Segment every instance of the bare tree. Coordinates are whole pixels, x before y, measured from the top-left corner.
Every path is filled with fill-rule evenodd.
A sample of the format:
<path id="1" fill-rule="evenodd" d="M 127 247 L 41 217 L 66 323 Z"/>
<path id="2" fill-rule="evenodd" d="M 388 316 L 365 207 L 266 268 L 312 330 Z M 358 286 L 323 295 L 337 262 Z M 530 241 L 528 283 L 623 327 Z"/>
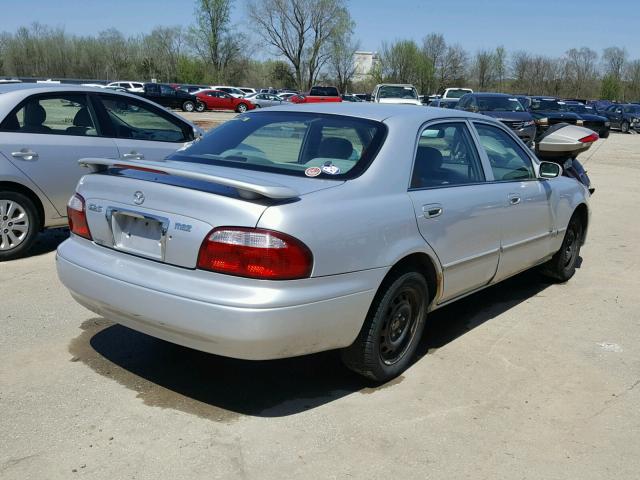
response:
<path id="1" fill-rule="evenodd" d="M 478 88 L 481 90 L 486 90 L 493 82 L 495 70 L 494 71 L 495 62 L 495 58 L 492 52 L 485 50 L 481 50 L 476 53 L 474 64 L 474 70 L 476 77 Z"/>
<path id="2" fill-rule="evenodd" d="M 504 84 L 506 75 L 506 70 L 507 68 L 506 63 L 507 57 L 507 53 L 504 46 L 498 46 L 495 50 L 494 55 L 495 73 L 497 78 L 498 84 L 498 90 L 502 92 L 504 88 Z"/>
<path id="3" fill-rule="evenodd" d="M 587 96 L 589 92 L 594 87 L 591 83 L 596 77 L 596 63 L 598 56 L 596 52 L 586 47 L 578 49 L 573 48 L 567 51 L 565 55 L 565 67 L 566 71 L 565 76 L 571 87 L 570 90 L 571 94 L 577 97 Z"/>
<path id="4" fill-rule="evenodd" d="M 354 55 L 359 47 L 359 43 L 352 38 L 351 32 L 345 32 L 345 35 L 336 35 L 331 42 L 331 54 L 329 58 L 329 66 L 330 72 L 336 79 L 338 88 L 343 92 L 346 92 L 353 77 L 356 72 L 357 66 L 354 60 Z"/>
<path id="5" fill-rule="evenodd" d="M 248 4 L 248 14 L 258 36 L 277 52 L 291 63 L 299 89 L 307 89 L 311 87 L 329 57 L 331 39 L 352 28 L 350 16 L 343 0 L 250 0 Z"/>
<path id="6" fill-rule="evenodd" d="M 626 49 L 617 47 L 609 47 L 604 49 L 602 57 L 605 75 L 610 75 L 617 80 L 621 80 L 623 73 L 627 55 Z"/>

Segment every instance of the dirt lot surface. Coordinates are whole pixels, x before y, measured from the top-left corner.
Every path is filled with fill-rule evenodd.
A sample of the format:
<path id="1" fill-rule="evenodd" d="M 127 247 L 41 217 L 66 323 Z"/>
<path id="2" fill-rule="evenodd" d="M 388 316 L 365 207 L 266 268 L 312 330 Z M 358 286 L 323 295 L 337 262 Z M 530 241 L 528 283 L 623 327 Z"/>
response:
<path id="1" fill-rule="evenodd" d="M 543 284 L 536 274 L 526 273 L 433 314 L 421 348 L 422 356 L 401 378 L 377 388 L 344 370 L 334 352 L 290 360 L 254 363 L 220 358 L 162 342 L 96 317 L 75 303 L 55 275 L 54 250 L 66 233 L 56 230 L 43 236 L 31 257 L 0 265 L 0 479 L 98 479 L 312 479 L 349 478 L 388 479 L 638 479 L 640 473 L 640 242 L 640 136 L 613 134 L 584 155 L 596 188 L 589 242 L 582 252 L 583 264 L 572 281 L 562 285 Z M 230 114 L 205 114 L 215 121 Z"/>
<path id="2" fill-rule="evenodd" d="M 175 111 L 180 115 L 199 126 L 205 130 L 209 130 L 230 119 L 239 114 L 228 111 L 208 111 L 199 113 L 195 112 L 188 113 L 188 112 Z"/>

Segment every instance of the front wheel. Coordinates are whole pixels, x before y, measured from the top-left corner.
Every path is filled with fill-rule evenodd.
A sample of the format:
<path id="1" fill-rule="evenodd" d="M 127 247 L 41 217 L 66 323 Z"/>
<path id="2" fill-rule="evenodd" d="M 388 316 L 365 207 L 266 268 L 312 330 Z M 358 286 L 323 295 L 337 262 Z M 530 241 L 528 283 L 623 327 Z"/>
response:
<path id="1" fill-rule="evenodd" d="M 542 266 L 541 271 L 544 275 L 560 282 L 565 282 L 572 278 L 575 273 L 576 265 L 580 252 L 584 230 L 582 223 L 575 215 L 571 219 L 567 228 L 561 247 L 548 262 Z"/>
<path id="2" fill-rule="evenodd" d="M 342 350 L 342 360 L 346 366 L 357 373 L 379 382 L 385 382 L 402 373 L 410 364 L 425 326 L 429 295 L 427 283 L 423 275 L 415 271 L 400 271 L 385 281 L 376 295 L 360 333 L 352 345 Z"/>
<path id="3" fill-rule="evenodd" d="M 243 103 L 240 103 L 237 107 L 237 112 L 239 113 L 243 113 L 247 111 L 248 109 L 247 105 Z"/>
<path id="4" fill-rule="evenodd" d="M 621 125 L 621 129 L 622 133 L 629 133 L 629 123 L 625 121 Z"/>
<path id="5" fill-rule="evenodd" d="M 193 112 L 195 109 L 195 105 L 193 101 L 188 100 L 183 103 L 182 106 L 183 111 L 188 112 Z"/>
<path id="6" fill-rule="evenodd" d="M 0 261 L 9 260 L 17 258 L 27 252 L 35 240 L 38 233 L 39 227 L 38 215 L 37 210 L 31 199 L 20 193 L 12 191 L 0 191 Z"/>

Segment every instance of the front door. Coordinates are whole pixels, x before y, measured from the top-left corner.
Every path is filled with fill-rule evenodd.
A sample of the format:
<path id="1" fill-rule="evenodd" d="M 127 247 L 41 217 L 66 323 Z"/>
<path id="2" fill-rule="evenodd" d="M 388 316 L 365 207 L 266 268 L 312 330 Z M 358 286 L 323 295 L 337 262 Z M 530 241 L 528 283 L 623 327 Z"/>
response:
<path id="1" fill-rule="evenodd" d="M 486 182 L 480 159 L 465 121 L 432 124 L 424 129 L 419 140 L 409 194 L 413 204 L 420 233 L 435 252 L 443 268 L 444 283 L 442 301 L 446 301 L 489 283 L 494 276 L 498 265 L 500 238 L 500 228 L 502 203 L 492 184 Z"/>
<path id="2" fill-rule="evenodd" d="M 118 151 L 113 139 L 103 136 L 92 109 L 85 94 L 65 93 L 37 94 L 26 99 L 11 113 L 5 119 L 0 126 L 0 153 L 28 177 L 44 192 L 61 216 L 66 216 L 66 205 L 70 197 L 74 193 L 77 181 L 89 171 L 79 165 L 77 160 L 87 157 L 118 158 Z"/>
<path id="3" fill-rule="evenodd" d="M 112 95 L 99 95 L 96 110 L 99 111 L 109 126 L 120 156 L 124 160 L 162 160 L 189 141 L 193 140 L 193 132 L 191 126 L 175 118 L 169 114 L 146 103 L 128 97 Z"/>
<path id="4" fill-rule="evenodd" d="M 494 179 L 494 190 L 500 194 L 502 225 L 501 238 L 501 253 L 496 282 L 536 264 L 549 255 L 552 249 L 553 218 L 550 205 L 551 189 L 545 181 L 537 178 L 531 159 L 526 152 L 514 138 L 504 130 L 494 125 L 480 122 L 474 122 L 480 143 L 488 158 Z"/>

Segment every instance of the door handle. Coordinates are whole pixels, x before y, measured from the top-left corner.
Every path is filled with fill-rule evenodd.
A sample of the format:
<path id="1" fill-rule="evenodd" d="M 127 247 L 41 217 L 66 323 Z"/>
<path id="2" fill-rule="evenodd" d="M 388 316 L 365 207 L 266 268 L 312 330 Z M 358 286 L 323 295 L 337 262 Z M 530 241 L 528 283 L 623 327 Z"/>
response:
<path id="1" fill-rule="evenodd" d="M 521 201 L 521 197 L 516 194 L 509 194 L 508 199 L 509 197 L 509 204 L 512 205 L 516 205 L 520 203 Z"/>
<path id="2" fill-rule="evenodd" d="M 20 158 L 20 159 L 29 161 L 37 159 L 39 157 L 38 153 L 33 151 L 26 148 L 24 148 L 19 151 L 15 152 L 12 152 L 11 155 L 15 158 Z"/>
<path id="3" fill-rule="evenodd" d="M 443 214 L 443 209 L 441 205 L 439 204 L 427 204 L 422 207 L 422 210 L 425 218 L 434 218 L 439 216 Z"/>
<path id="4" fill-rule="evenodd" d="M 135 159 L 139 160 L 144 159 L 144 154 L 133 151 L 132 152 L 123 154 L 122 157 L 122 158 L 127 159 Z"/>

